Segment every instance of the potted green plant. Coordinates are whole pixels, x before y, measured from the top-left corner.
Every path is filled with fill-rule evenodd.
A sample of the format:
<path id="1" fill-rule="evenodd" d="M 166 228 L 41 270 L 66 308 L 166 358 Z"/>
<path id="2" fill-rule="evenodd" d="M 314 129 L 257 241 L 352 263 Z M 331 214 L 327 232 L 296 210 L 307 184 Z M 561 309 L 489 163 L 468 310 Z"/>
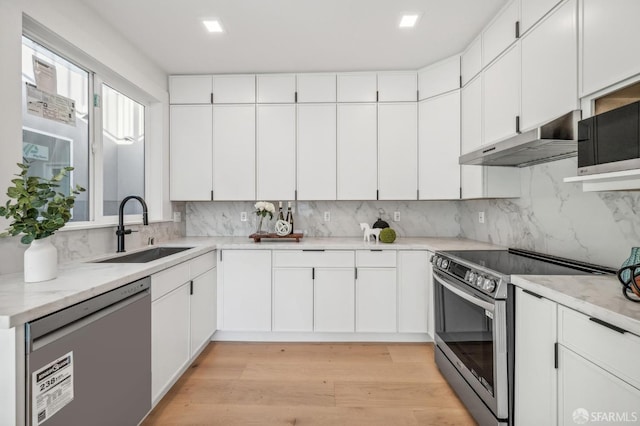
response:
<path id="1" fill-rule="evenodd" d="M 49 280 L 57 277 L 57 251 L 48 238 L 65 225 L 70 219 L 76 196 L 86 190 L 78 185 L 67 195 L 57 191 L 63 178 L 74 168 L 66 167 L 57 174 L 49 179 L 33 176 L 28 176 L 29 164 L 18 163 L 21 172 L 11 181 L 13 185 L 7 188 L 8 201 L 5 206 L 0 206 L 0 215 L 11 220 L 9 227 L 0 236 L 4 237 L 22 235 L 20 242 L 31 245 L 24 253 L 24 276 L 25 282 L 36 282 Z"/>

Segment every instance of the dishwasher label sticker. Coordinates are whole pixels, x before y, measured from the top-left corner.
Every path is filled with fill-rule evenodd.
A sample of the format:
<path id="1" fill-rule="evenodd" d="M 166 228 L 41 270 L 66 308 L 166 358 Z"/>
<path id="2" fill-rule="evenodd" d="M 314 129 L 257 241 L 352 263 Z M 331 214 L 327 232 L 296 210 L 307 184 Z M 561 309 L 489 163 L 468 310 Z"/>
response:
<path id="1" fill-rule="evenodd" d="M 43 423 L 69 403 L 74 400 L 73 371 L 73 351 L 72 351 L 42 367 L 38 370 L 32 373 L 32 424 L 39 425 Z"/>

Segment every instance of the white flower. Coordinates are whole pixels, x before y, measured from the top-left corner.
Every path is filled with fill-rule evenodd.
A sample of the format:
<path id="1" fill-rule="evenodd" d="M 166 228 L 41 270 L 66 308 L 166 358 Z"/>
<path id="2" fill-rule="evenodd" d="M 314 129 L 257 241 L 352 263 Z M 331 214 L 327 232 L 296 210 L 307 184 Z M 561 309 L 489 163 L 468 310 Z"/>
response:
<path id="1" fill-rule="evenodd" d="M 266 203 L 265 208 L 268 212 L 273 213 L 275 212 L 275 207 L 273 203 Z"/>
<path id="2" fill-rule="evenodd" d="M 261 201 L 259 202 L 257 202 L 254 206 L 257 210 L 261 210 L 259 211 L 265 210 L 266 204 L 265 202 Z"/>

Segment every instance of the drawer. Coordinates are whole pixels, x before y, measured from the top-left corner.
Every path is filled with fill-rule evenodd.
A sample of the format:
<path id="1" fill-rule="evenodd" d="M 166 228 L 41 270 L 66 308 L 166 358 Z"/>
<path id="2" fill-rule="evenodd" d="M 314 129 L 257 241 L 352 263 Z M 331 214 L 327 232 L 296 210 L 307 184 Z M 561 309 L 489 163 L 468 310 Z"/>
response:
<path id="1" fill-rule="evenodd" d="M 189 262 L 190 266 L 190 278 L 193 279 L 216 266 L 216 251 L 212 251 L 194 259 Z"/>
<path id="2" fill-rule="evenodd" d="M 303 250 L 273 250 L 273 267 L 354 267 L 354 251 L 325 251 Z"/>
<path id="3" fill-rule="evenodd" d="M 356 251 L 356 267 L 396 267 L 396 250 L 377 250 L 374 249 L 370 250 L 360 250 Z"/>
<path id="4" fill-rule="evenodd" d="M 640 389 L 640 369 L 637 368 L 640 351 L 640 337 L 628 332 L 621 333 L 591 320 L 589 316 L 559 305 L 558 315 L 559 323 L 559 343 L 586 358 L 614 375 Z"/>
<path id="5" fill-rule="evenodd" d="M 151 296 L 153 301 L 177 288 L 186 282 L 190 281 L 190 262 L 185 262 L 152 275 L 151 278 Z"/>

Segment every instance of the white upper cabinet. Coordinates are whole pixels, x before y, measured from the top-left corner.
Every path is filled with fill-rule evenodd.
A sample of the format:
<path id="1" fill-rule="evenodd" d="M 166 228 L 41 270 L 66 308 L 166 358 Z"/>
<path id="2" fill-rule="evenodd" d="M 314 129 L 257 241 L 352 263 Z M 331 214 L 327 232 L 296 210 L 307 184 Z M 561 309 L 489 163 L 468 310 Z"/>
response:
<path id="1" fill-rule="evenodd" d="M 504 7 L 484 31 L 482 35 L 482 43 L 483 47 L 482 62 L 483 66 L 487 65 L 492 61 L 514 42 L 516 41 L 516 23 L 519 19 L 519 2 L 516 0 L 512 0 L 508 5 Z"/>
<path id="2" fill-rule="evenodd" d="M 461 90 L 461 151 L 463 154 L 473 151 L 482 145 L 482 75 L 479 75 Z"/>
<path id="3" fill-rule="evenodd" d="M 461 167 L 461 177 L 462 199 L 495 198 L 519 198 L 521 193 L 520 180 L 520 168 L 514 167 L 492 167 L 488 166 L 466 165 Z"/>
<path id="4" fill-rule="evenodd" d="M 271 74 L 269 75 L 259 75 L 256 77 L 257 93 L 257 103 L 295 103 L 296 82 L 296 78 L 294 74 Z"/>
<path id="5" fill-rule="evenodd" d="M 211 200 L 212 178 L 212 105 L 171 105 L 170 113 L 170 199 L 176 201 L 198 201 Z"/>
<path id="6" fill-rule="evenodd" d="M 208 75 L 180 75 L 169 77 L 170 104 L 211 104 L 212 82 L 212 76 Z"/>
<path id="7" fill-rule="evenodd" d="M 420 102 L 418 106 L 419 110 L 419 149 L 419 199 L 423 200 L 438 199 L 459 199 L 460 177 L 460 167 L 458 161 L 460 153 L 460 91 L 458 90 Z"/>
<path id="8" fill-rule="evenodd" d="M 408 102 L 417 100 L 417 73 L 412 71 L 410 72 L 390 72 L 378 73 L 377 79 L 378 97 L 378 102 Z"/>
<path id="9" fill-rule="evenodd" d="M 297 130 L 297 200 L 336 200 L 336 104 L 308 104 L 297 106 L 298 111 Z"/>
<path id="10" fill-rule="evenodd" d="M 529 29 L 553 8 L 561 0 L 521 0 L 521 8 L 520 33 L 523 34 Z"/>
<path id="11" fill-rule="evenodd" d="M 374 73 L 346 73 L 337 75 L 337 102 L 377 102 L 377 75 Z"/>
<path id="12" fill-rule="evenodd" d="M 297 74 L 297 99 L 298 103 L 321 102 L 336 102 L 336 74 L 326 74 Z"/>
<path id="13" fill-rule="evenodd" d="M 255 200 L 255 105 L 215 105 L 213 109 L 213 168 L 214 180 L 213 184 L 214 200 Z"/>
<path id="14" fill-rule="evenodd" d="M 521 44 L 522 52 L 522 102 L 521 129 L 525 131 L 556 118 L 578 108 L 577 77 L 578 72 L 577 67 L 578 62 L 577 53 L 577 0 L 569 0 L 548 16 L 522 38 Z"/>
<path id="15" fill-rule="evenodd" d="M 255 103 L 256 100 L 255 75 L 217 75 L 213 77 L 213 103 L 217 104 L 236 103 Z"/>
<path id="16" fill-rule="evenodd" d="M 516 122 L 516 117 L 520 115 L 520 46 L 517 44 L 512 47 L 493 63 L 483 71 L 483 81 L 484 87 L 483 98 L 484 120 L 484 144 L 492 143 L 517 133 Z"/>
<path id="17" fill-rule="evenodd" d="M 421 100 L 454 90 L 458 89 L 460 85 L 460 56 L 457 55 L 422 69 L 418 73 L 418 79 L 419 99 Z"/>
<path id="18" fill-rule="evenodd" d="M 296 108 L 295 105 L 257 105 L 256 133 L 257 137 L 256 167 L 257 179 L 257 199 L 264 200 L 293 200 L 295 196 L 296 162 Z"/>
<path id="19" fill-rule="evenodd" d="M 377 179 L 377 104 L 338 104 L 337 109 L 337 199 L 342 200 L 376 200 Z"/>
<path id="20" fill-rule="evenodd" d="M 380 200 L 417 200 L 417 102 L 411 103 L 391 103 L 378 105 L 378 184 Z"/>
<path id="21" fill-rule="evenodd" d="M 640 25 L 638 25 L 638 16 L 640 16 L 640 2 L 636 0 L 583 0 L 580 4 L 581 8 L 582 54 L 581 58 L 583 67 L 581 95 L 587 95 L 619 82 L 640 72 L 640 56 L 636 54 L 637 50 L 637 43 L 640 38 Z"/>
<path id="22" fill-rule="evenodd" d="M 461 56 L 461 73 L 462 85 L 464 86 L 474 78 L 482 69 L 482 39 L 479 35 L 467 48 Z"/>

